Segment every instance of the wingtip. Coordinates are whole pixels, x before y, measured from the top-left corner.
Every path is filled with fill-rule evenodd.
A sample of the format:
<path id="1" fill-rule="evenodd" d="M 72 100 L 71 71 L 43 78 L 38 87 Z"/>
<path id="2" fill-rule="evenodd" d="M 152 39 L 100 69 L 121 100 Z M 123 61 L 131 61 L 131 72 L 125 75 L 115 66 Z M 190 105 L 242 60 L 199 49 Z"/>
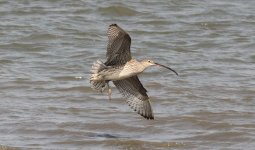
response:
<path id="1" fill-rule="evenodd" d="M 135 110 L 133 111 L 135 111 L 140 115 L 146 119 L 149 120 L 154 120 L 153 112 L 152 114 L 148 114 L 140 113 L 139 111 Z"/>
<path id="2" fill-rule="evenodd" d="M 149 99 L 144 101 L 145 100 L 134 101 L 134 99 L 132 100 L 127 100 L 128 105 L 132 107 L 131 108 L 135 111 L 140 115 L 146 119 L 149 120 L 154 120 L 154 117 L 152 109 L 150 103 Z"/>
<path id="3" fill-rule="evenodd" d="M 150 116 L 146 115 L 142 114 L 143 113 L 137 113 L 146 119 L 149 120 L 154 120 L 154 116 L 152 115 L 148 115 Z"/>
<path id="4" fill-rule="evenodd" d="M 142 116 L 148 120 L 154 120 L 154 116 Z"/>
<path id="5" fill-rule="evenodd" d="M 117 26 L 117 24 L 113 23 L 115 24 L 111 24 L 110 27 L 113 26 Z"/>

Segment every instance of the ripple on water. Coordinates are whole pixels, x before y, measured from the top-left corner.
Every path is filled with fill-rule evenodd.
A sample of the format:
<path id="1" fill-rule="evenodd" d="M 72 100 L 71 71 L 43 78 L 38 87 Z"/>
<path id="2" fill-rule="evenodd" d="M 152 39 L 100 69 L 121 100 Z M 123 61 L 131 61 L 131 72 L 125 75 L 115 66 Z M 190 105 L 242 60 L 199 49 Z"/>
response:
<path id="1" fill-rule="evenodd" d="M 102 15 L 113 16 L 134 16 L 139 14 L 140 13 L 135 10 L 128 7 L 122 6 L 110 6 L 108 7 L 102 7 L 98 8 L 98 10 Z"/>

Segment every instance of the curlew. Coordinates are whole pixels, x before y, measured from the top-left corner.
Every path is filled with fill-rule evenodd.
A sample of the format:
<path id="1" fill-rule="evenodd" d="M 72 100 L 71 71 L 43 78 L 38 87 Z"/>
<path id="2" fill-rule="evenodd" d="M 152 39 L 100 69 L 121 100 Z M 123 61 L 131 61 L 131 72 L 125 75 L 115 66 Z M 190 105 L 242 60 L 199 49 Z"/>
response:
<path id="1" fill-rule="evenodd" d="M 107 59 L 105 63 L 99 60 L 96 61 L 92 66 L 90 78 L 91 87 L 98 91 L 103 92 L 106 87 L 108 88 L 108 95 L 110 100 L 112 91 L 109 85 L 109 81 L 112 81 L 117 88 L 126 100 L 126 101 L 131 108 L 146 119 L 154 119 L 154 115 L 153 112 L 148 95 L 147 96 L 147 91 L 143 86 L 139 80 L 137 75 L 143 72 L 147 68 L 151 66 L 160 66 L 168 69 L 172 71 L 177 75 L 178 75 L 176 71 L 168 67 L 163 65 L 147 59 L 145 60 L 139 61 L 131 57 L 130 47 L 131 43 L 131 39 L 128 33 L 127 33 L 121 28 L 116 24 L 111 24 L 108 29 L 107 33 L 109 41 L 107 47 L 107 54 L 106 52 Z"/>

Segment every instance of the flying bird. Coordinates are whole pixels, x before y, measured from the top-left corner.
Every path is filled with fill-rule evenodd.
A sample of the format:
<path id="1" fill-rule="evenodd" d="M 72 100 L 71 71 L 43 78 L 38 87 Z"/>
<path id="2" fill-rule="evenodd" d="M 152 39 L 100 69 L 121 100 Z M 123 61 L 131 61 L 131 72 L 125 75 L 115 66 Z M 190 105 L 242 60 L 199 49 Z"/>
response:
<path id="1" fill-rule="evenodd" d="M 126 32 L 116 24 L 111 24 L 108 29 L 107 33 L 108 37 L 107 51 L 106 54 L 107 59 L 104 63 L 98 59 L 92 66 L 90 80 L 91 88 L 96 90 L 102 92 L 108 87 L 108 95 L 110 100 L 112 91 L 109 85 L 110 80 L 117 88 L 126 100 L 126 101 L 131 108 L 146 119 L 154 119 L 154 115 L 149 98 L 147 94 L 147 91 L 141 83 L 137 75 L 143 72 L 147 68 L 151 66 L 160 66 L 168 69 L 172 71 L 177 75 L 179 74 L 174 70 L 169 67 L 163 65 L 147 59 L 139 61 L 131 57 L 130 47 L 131 45 L 131 39 L 128 33 Z"/>

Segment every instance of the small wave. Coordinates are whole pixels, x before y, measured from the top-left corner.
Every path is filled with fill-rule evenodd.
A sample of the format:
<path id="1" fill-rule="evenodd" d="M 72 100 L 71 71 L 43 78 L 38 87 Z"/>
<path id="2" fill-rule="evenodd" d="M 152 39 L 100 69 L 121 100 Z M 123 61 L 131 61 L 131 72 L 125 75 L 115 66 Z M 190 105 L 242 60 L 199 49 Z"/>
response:
<path id="1" fill-rule="evenodd" d="M 103 7 L 99 8 L 99 12 L 104 15 L 116 15 L 120 16 L 118 15 L 123 16 L 135 16 L 138 12 L 130 8 L 125 7 L 121 6 L 112 6 L 108 7 Z"/>

